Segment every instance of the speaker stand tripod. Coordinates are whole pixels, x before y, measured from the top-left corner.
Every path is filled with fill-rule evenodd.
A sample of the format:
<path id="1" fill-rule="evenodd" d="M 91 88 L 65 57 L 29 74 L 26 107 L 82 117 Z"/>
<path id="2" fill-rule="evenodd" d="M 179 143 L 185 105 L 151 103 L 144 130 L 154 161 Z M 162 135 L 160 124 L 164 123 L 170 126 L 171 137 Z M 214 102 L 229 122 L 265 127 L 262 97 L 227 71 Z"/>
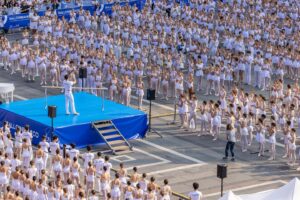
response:
<path id="1" fill-rule="evenodd" d="M 227 177 L 227 165 L 225 164 L 218 164 L 217 167 L 217 177 L 221 179 L 221 198 L 223 195 L 223 179 Z"/>
<path id="2" fill-rule="evenodd" d="M 55 106 L 48 106 L 48 117 L 51 118 L 51 142 L 54 134 L 54 118 L 56 117 L 57 107 Z"/>
<path id="3" fill-rule="evenodd" d="M 250 152 L 250 154 L 259 154 L 261 152 L 257 151 L 255 152 Z M 264 153 L 269 152 L 269 150 L 267 148 L 265 151 L 264 149 Z M 262 155 L 260 156 L 264 157 L 264 155 Z"/>
<path id="4" fill-rule="evenodd" d="M 223 197 L 223 179 L 225 178 L 221 178 L 221 197 Z"/>
<path id="5" fill-rule="evenodd" d="M 174 110 L 173 121 L 166 123 L 169 125 L 175 125 L 176 123 L 176 119 L 177 111 L 176 113 L 177 105 L 176 97 L 175 96 L 174 103 Z"/>
<path id="6" fill-rule="evenodd" d="M 149 133 L 154 133 L 161 137 L 162 138 L 164 137 L 157 131 L 151 127 L 152 110 L 152 100 L 148 100 L 150 101 L 149 108 L 149 119 L 148 130 L 145 136 L 146 137 L 147 137 Z"/>
<path id="7" fill-rule="evenodd" d="M 54 119 L 55 118 L 51 117 L 51 142 L 54 134 Z"/>

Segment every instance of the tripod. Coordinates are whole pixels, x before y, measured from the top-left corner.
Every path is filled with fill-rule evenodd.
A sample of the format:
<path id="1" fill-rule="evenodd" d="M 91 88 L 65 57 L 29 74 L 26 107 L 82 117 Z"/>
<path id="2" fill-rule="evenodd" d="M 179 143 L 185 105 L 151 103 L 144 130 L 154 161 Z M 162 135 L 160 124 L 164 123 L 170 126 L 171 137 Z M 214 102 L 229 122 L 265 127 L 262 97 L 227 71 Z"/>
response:
<path id="1" fill-rule="evenodd" d="M 151 123 L 152 119 L 151 121 L 152 115 L 152 100 L 155 100 L 155 90 L 147 89 L 147 100 L 149 100 L 150 101 L 149 106 L 149 119 L 148 130 L 145 136 L 146 137 L 147 137 L 149 133 L 154 133 L 158 135 L 162 138 L 164 137 L 154 129 L 153 129 L 151 125 L 152 125 Z"/>
<path id="2" fill-rule="evenodd" d="M 52 140 L 54 133 L 54 118 L 56 118 L 57 111 L 57 107 L 53 105 L 52 106 L 48 106 L 48 117 L 51 118 L 51 140 Z"/>
<path id="3" fill-rule="evenodd" d="M 176 118 L 177 112 L 176 111 L 177 105 L 177 101 L 175 97 L 174 102 L 174 108 L 173 121 L 167 123 L 168 125 L 172 125 L 170 124 L 175 125 L 176 123 Z"/>

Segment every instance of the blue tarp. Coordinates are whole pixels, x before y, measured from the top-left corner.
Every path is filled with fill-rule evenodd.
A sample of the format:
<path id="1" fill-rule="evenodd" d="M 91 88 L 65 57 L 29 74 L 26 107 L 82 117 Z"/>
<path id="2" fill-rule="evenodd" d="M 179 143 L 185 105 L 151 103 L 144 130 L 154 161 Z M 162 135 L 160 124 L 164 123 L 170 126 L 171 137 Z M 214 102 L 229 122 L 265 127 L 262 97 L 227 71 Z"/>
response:
<path id="1" fill-rule="evenodd" d="M 147 130 L 147 115 L 143 112 L 108 100 L 104 100 L 104 111 L 102 111 L 102 99 L 93 95 L 86 93 L 75 93 L 74 95 L 77 110 L 80 114 L 79 116 L 69 115 L 65 115 L 64 95 L 52 96 L 48 97 L 47 101 L 48 105 L 53 105 L 57 106 L 57 116 L 54 120 L 54 132 L 59 138 L 61 144 L 67 144 L 74 143 L 79 147 L 96 144 L 101 144 L 104 142 L 102 139 L 92 127 L 90 122 L 105 120 L 112 120 L 116 126 L 124 136 L 127 139 L 143 138 Z M 12 133 L 17 125 L 23 127 L 28 123 L 33 133 L 33 143 L 37 144 L 45 133 L 50 140 L 51 134 L 51 119 L 47 116 L 46 103 L 46 98 L 39 98 L 23 101 L 19 101 L 8 104 L 4 104 L 0 106 L 0 124 L 4 121 L 8 121 L 12 128 Z"/>
<path id="2" fill-rule="evenodd" d="M 30 23 L 29 17 L 29 13 L 24 14 L 6 15 L 0 17 L 2 17 L 2 27 L 0 24 L 0 28 L 3 28 L 7 30 L 10 29 L 20 28 L 29 27 Z M 69 19 L 70 13 L 72 10 L 76 10 L 75 11 L 80 9 L 80 6 L 75 6 L 71 8 L 58 9 L 57 8 L 56 13 L 59 18 L 65 17 L 67 19 Z M 136 6 L 140 11 L 142 9 L 144 4 L 141 2 L 144 0 L 132 0 L 134 1 L 124 2 L 123 2 L 118 3 L 122 6 L 128 5 L 132 6 Z M 108 4 L 103 4 L 99 7 L 100 13 L 104 12 L 105 14 L 110 15 L 112 14 L 112 8 L 115 3 L 112 3 Z M 92 5 L 85 5 L 84 4 L 83 9 L 90 11 L 92 15 L 96 10 L 96 7 Z M 39 11 L 37 15 L 42 16 L 45 14 L 45 11 Z"/>

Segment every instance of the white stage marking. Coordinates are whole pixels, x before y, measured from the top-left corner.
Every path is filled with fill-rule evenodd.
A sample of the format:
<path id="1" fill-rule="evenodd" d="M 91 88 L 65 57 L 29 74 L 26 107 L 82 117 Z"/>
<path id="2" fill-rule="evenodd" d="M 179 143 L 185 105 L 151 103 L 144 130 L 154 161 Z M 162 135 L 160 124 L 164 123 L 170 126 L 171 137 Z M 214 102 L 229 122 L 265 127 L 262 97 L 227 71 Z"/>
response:
<path id="1" fill-rule="evenodd" d="M 166 148 L 153 143 L 145 140 L 141 140 L 141 138 L 139 141 L 146 144 L 150 146 L 152 146 L 160 150 L 165 151 L 172 154 L 186 159 L 194 162 L 200 164 L 208 164 L 202 161 L 189 156 L 183 154 L 170 149 L 168 149 Z"/>
<path id="2" fill-rule="evenodd" d="M 15 94 L 14 93 L 14 97 L 21 100 L 27 100 L 29 99 Z"/>
<path id="3" fill-rule="evenodd" d="M 150 153 L 138 148 L 134 147 L 133 150 L 144 154 L 159 160 L 164 161 L 168 161 L 168 162 L 170 161 L 161 157 Z"/>
<path id="4" fill-rule="evenodd" d="M 287 182 L 281 180 L 277 180 L 275 181 L 270 181 L 258 184 L 255 184 L 247 186 L 241 187 L 234 189 L 229 189 L 234 192 L 239 191 L 250 189 L 263 186 L 279 183 L 286 184 Z M 215 196 L 220 195 L 220 192 L 215 192 L 217 193 L 213 193 L 205 195 L 204 195 L 207 199 L 207 197 L 211 197 Z M 224 191 L 224 195 L 227 192 L 229 191 Z"/>
<path id="5" fill-rule="evenodd" d="M 187 169 L 197 167 L 199 167 L 207 164 L 205 163 L 199 163 L 199 164 L 183 165 L 183 166 L 168 168 L 170 169 L 161 170 L 148 173 L 146 174 L 152 175 L 166 173 L 174 171 L 182 170 L 183 169 Z"/>
<path id="6" fill-rule="evenodd" d="M 160 160 L 160 162 L 151 163 L 137 166 L 135 167 L 139 168 L 143 168 L 159 165 L 170 163 L 172 162 L 168 160 L 158 156 L 152 154 L 140 149 L 134 147 L 133 150 L 137 152 L 139 152 L 143 154 L 148 155 L 150 157 L 152 157 L 156 159 Z M 131 168 L 133 167 L 129 167 L 125 169 L 130 170 L 133 169 Z"/>
<path id="7" fill-rule="evenodd" d="M 111 159 L 116 161 L 120 163 L 128 162 L 136 160 L 136 159 L 130 156 L 126 155 L 119 155 L 121 156 L 116 156 L 111 158 Z M 120 158 L 126 158 L 124 160 L 120 160 Z"/>

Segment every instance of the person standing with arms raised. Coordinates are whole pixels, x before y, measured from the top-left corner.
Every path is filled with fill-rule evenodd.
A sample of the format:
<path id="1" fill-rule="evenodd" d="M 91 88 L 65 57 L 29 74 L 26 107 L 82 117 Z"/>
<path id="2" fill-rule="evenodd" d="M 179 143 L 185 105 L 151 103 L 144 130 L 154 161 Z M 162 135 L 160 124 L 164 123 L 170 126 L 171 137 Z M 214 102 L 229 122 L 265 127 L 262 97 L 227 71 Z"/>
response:
<path id="1" fill-rule="evenodd" d="M 66 114 L 68 115 L 70 114 L 69 109 L 69 105 L 71 108 L 71 110 L 72 114 L 76 115 L 80 115 L 76 111 L 75 105 L 74 98 L 72 91 L 72 88 L 75 83 L 76 85 L 76 82 L 71 81 L 67 80 L 69 79 L 69 76 L 67 75 L 64 76 L 63 86 L 65 93 L 65 102 Z"/>

